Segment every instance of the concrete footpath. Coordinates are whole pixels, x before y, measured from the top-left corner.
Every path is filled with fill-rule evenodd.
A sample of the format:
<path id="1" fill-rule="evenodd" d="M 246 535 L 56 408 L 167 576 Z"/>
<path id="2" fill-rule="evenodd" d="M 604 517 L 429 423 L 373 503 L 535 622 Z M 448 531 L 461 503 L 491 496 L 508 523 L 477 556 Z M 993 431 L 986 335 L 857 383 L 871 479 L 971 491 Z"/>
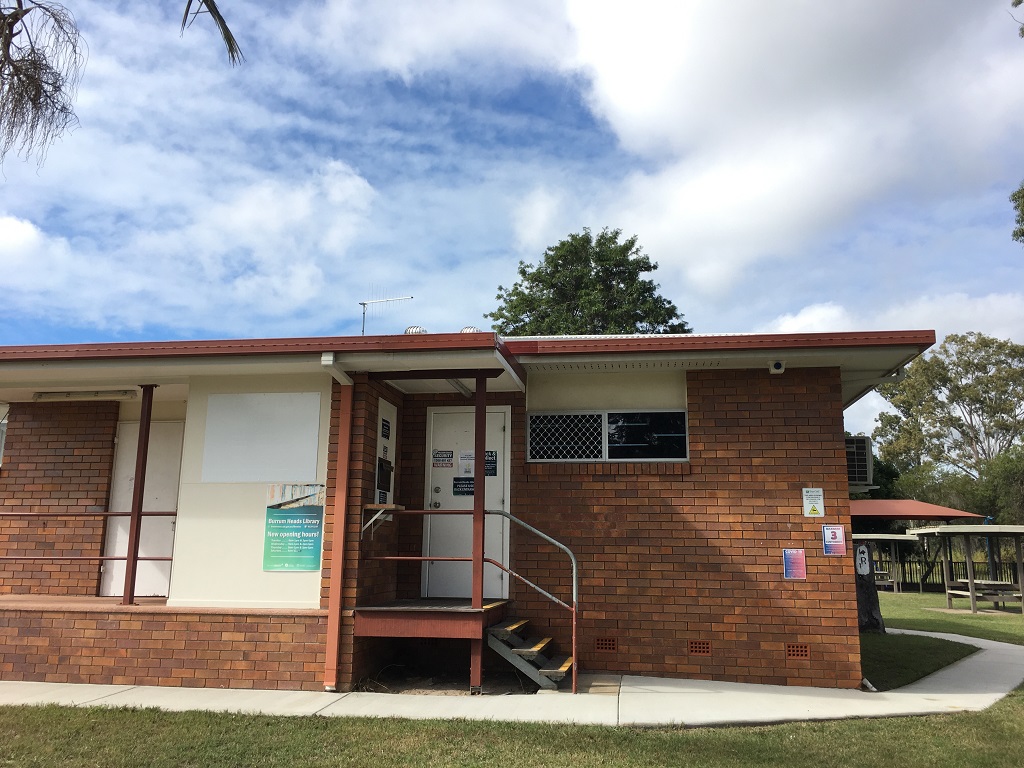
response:
<path id="1" fill-rule="evenodd" d="M 52 705 L 155 708 L 171 711 L 195 710 L 293 716 L 433 718 L 639 726 L 685 726 L 744 725 L 799 721 L 918 715 L 979 710 L 989 707 L 1024 681 L 1024 647 L 962 636 L 908 631 L 978 646 L 981 651 L 903 689 L 882 693 L 861 691 L 679 680 L 623 675 L 580 675 L 580 694 L 547 691 L 535 695 L 471 696 L 405 695 L 355 692 L 338 693 L 43 683 L 0 681 L 0 705 Z"/>

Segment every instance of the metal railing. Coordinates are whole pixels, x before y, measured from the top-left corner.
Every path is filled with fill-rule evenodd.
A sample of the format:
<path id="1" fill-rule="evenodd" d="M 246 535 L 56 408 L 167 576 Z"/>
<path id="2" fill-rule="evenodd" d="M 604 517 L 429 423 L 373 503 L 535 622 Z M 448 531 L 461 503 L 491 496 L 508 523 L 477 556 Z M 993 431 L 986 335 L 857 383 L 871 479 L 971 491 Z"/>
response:
<path id="1" fill-rule="evenodd" d="M 492 558 L 483 557 L 483 561 L 496 567 L 530 587 L 547 599 L 570 612 L 571 627 L 572 681 L 572 693 L 578 693 L 578 668 L 579 664 L 577 634 L 577 622 L 579 614 L 579 575 L 578 562 L 574 554 L 568 547 L 542 531 L 509 513 L 501 510 L 485 510 L 485 514 L 500 516 L 527 530 L 565 553 L 570 558 L 572 590 L 571 604 L 566 602 L 525 577 Z M 474 557 L 455 557 L 399 555 L 391 556 L 369 556 L 367 560 L 405 562 L 474 562 Z M 420 516 L 433 515 L 473 515 L 473 510 L 395 510 L 387 510 L 387 514 Z M 376 522 L 380 516 L 379 512 L 370 522 Z M 370 525 L 364 525 L 364 529 Z"/>
<path id="2" fill-rule="evenodd" d="M 0 555 L 0 563 L 9 562 L 65 562 L 88 561 L 95 562 L 118 561 L 128 561 L 129 555 L 122 556 L 112 555 Z M 70 512 L 66 511 L 48 512 L 0 511 L 0 521 L 4 518 L 26 518 L 33 519 L 97 517 L 95 518 L 131 517 L 130 513 L 105 511 L 91 512 Z M 168 562 L 174 559 L 170 556 L 137 556 L 137 561 L 158 562 L 163 561 Z M 177 517 L 177 512 L 144 511 L 142 517 Z"/>

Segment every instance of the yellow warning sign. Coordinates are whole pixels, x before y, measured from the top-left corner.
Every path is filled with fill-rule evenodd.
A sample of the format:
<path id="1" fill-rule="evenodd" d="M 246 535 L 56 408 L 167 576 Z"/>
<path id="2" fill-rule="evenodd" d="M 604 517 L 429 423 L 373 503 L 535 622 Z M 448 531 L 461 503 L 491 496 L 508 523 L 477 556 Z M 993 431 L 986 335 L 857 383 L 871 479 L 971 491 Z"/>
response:
<path id="1" fill-rule="evenodd" d="M 803 515 L 807 517 L 824 517 L 825 513 L 824 496 L 823 489 L 819 488 L 802 488 L 803 504 Z"/>

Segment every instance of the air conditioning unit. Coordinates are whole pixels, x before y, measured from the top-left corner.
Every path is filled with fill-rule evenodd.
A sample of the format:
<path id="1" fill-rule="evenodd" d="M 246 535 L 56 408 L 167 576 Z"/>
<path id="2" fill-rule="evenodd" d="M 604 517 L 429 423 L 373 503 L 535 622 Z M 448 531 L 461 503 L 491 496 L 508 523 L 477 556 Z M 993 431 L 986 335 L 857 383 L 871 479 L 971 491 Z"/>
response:
<path id="1" fill-rule="evenodd" d="M 860 435 L 845 438 L 849 491 L 853 493 L 863 493 L 878 486 L 873 485 L 873 456 L 871 439 L 866 436 Z"/>

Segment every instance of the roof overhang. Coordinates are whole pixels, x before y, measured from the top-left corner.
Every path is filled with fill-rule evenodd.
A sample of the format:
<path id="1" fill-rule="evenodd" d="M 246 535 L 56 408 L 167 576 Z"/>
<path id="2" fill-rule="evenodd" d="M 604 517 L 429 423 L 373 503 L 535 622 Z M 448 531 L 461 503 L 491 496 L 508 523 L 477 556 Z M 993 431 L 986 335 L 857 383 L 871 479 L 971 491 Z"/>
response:
<path id="1" fill-rule="evenodd" d="M 504 341 L 528 373 L 543 372 L 649 371 L 720 369 L 771 369 L 775 363 L 782 362 L 784 370 L 794 368 L 835 367 L 841 370 L 844 407 L 851 405 L 880 384 L 897 380 L 902 368 L 936 342 L 934 331 L 895 331 L 891 332 L 863 332 L 787 334 L 600 336 L 508 338 Z"/>
<path id="2" fill-rule="evenodd" d="M 859 499 L 850 501 L 851 517 L 867 517 L 883 519 L 914 520 L 942 520 L 972 518 L 982 519 L 982 516 L 959 510 L 915 500 L 871 499 Z"/>
<path id="3" fill-rule="evenodd" d="M 201 376 L 314 374 L 326 372 L 345 384 L 357 372 L 390 381 L 404 392 L 472 391 L 477 377 L 485 377 L 489 391 L 522 391 L 531 372 L 592 372 L 768 368 L 779 361 L 784 368 L 835 367 L 841 369 L 844 406 L 852 403 L 879 384 L 889 380 L 936 340 L 932 330 L 818 334 L 662 335 L 502 338 L 491 332 L 378 336 L 57 345 L 0 347 L 0 402 L 28 401 L 37 391 L 119 389 L 146 383 L 158 384 L 157 398 L 179 397 L 190 378 Z"/>
<path id="4" fill-rule="evenodd" d="M 917 535 L 961 536 L 965 535 L 976 536 L 1011 536 L 1024 537 L 1024 525 L 948 525 L 924 528 L 916 528 L 911 530 Z"/>
<path id="5" fill-rule="evenodd" d="M 194 341 L 0 347 L 0 402 L 31 401 L 37 391 L 79 391 L 120 389 L 146 383 L 157 384 L 156 399 L 181 398 L 191 377 L 317 374 L 327 372 L 345 384 L 354 373 L 421 372 L 425 378 L 396 380 L 395 385 L 405 392 L 461 391 L 457 385 L 430 377 L 430 371 L 481 372 L 489 378 L 488 389 L 494 391 L 522 390 L 525 386 L 525 372 L 493 332 L 446 334 L 415 334 L 396 336 Z M 476 384 L 472 376 L 462 380 L 471 391 Z"/>

